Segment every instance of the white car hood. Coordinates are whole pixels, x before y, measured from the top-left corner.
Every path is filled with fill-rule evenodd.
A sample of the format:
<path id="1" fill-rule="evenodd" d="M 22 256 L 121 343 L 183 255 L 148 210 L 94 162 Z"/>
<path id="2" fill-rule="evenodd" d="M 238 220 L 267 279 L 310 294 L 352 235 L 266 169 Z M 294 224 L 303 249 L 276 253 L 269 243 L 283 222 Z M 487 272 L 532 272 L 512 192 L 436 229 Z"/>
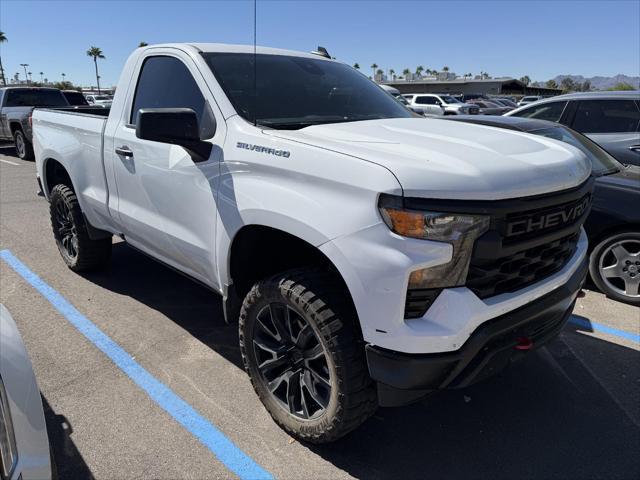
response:
<path id="1" fill-rule="evenodd" d="M 297 130 L 264 130 L 265 133 L 352 156 L 381 165 L 391 171 L 397 178 L 407 196 L 430 198 L 492 200 L 544 194 L 574 187 L 585 181 L 591 172 L 591 163 L 579 150 L 565 143 L 516 131 L 430 118 L 400 118 L 312 126 Z"/>

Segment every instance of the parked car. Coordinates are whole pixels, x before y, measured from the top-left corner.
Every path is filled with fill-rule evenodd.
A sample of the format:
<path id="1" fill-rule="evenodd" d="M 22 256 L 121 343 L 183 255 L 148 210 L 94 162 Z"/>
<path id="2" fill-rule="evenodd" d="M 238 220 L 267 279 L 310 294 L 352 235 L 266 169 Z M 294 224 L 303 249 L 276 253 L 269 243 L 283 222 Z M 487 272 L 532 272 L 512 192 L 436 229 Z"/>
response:
<path id="1" fill-rule="evenodd" d="M 506 107 L 510 107 L 511 110 L 517 108 L 517 104 L 511 100 L 506 98 L 504 98 L 490 97 L 488 100 L 494 103 L 497 103 L 502 106 Z"/>
<path id="2" fill-rule="evenodd" d="M 86 99 L 84 95 L 80 92 L 76 90 L 63 90 L 62 92 L 69 104 L 73 106 L 88 106 L 89 104 Z"/>
<path id="3" fill-rule="evenodd" d="M 488 100 L 482 99 L 476 99 L 474 100 L 469 100 L 468 102 L 479 107 L 479 114 L 484 115 L 502 115 L 514 109 L 507 107 L 496 102 Z"/>
<path id="4" fill-rule="evenodd" d="M 444 115 L 475 114 L 479 113 L 479 108 L 471 104 L 463 103 L 457 99 L 449 95 L 439 94 L 405 94 L 404 96 L 409 102 L 411 106 L 421 109 L 426 114 L 440 115 L 437 113 L 439 108 L 443 110 Z"/>
<path id="5" fill-rule="evenodd" d="M 46 480 L 52 478 L 52 466 L 49 443 L 40 391 L 36 381 L 31 362 L 15 322 L 4 305 L 0 304 L 0 477 L 4 480 Z"/>
<path id="6" fill-rule="evenodd" d="M 640 166 L 640 91 L 619 92 L 588 92 L 568 94 L 550 98 L 529 106 L 512 111 L 507 115 L 520 117 L 541 119 L 553 121 L 566 125 L 577 131 L 586 135 L 612 155 L 621 163 Z"/>
<path id="7" fill-rule="evenodd" d="M 423 114 L 423 112 L 419 109 L 410 105 L 407 99 L 403 96 L 399 90 L 395 88 L 388 85 L 379 85 L 380 87 L 393 97 L 397 101 L 406 108 L 417 114 Z"/>
<path id="8" fill-rule="evenodd" d="M 296 438 L 315 443 L 334 441 L 357 427 L 373 414 L 378 405 L 402 405 L 446 387 L 464 386 L 484 378 L 554 338 L 570 314 L 586 274 L 587 240 L 583 228 L 593 184 L 590 162 L 572 146 L 515 132 L 416 117 L 371 81 L 347 64 L 317 55 L 262 47 L 209 44 L 166 44 L 135 49 L 121 74 L 113 107 L 107 117 L 41 109 L 34 111 L 34 127 L 37 175 L 50 208 L 54 240 L 64 262 L 75 272 L 108 265 L 114 233 L 136 248 L 221 293 L 226 321 L 238 321 L 243 364 L 262 403 L 277 423 Z M 253 82 L 256 66 L 261 82 Z"/>
<path id="9" fill-rule="evenodd" d="M 434 97 L 417 95 L 418 94 L 404 94 L 402 95 L 408 103 L 409 108 L 413 111 L 419 114 L 429 116 L 440 116 L 445 114 L 445 110 L 443 106 L 439 105 L 437 101 Z"/>
<path id="10" fill-rule="evenodd" d="M 517 104 L 518 106 L 522 106 L 530 104 L 538 101 L 542 99 L 544 97 L 540 96 L 524 96 Z"/>
<path id="11" fill-rule="evenodd" d="M 566 127 L 549 121 L 511 117 L 479 117 L 461 116 L 450 119 L 466 122 L 526 132 L 562 141 L 574 146 L 584 153 L 592 162 L 593 173 L 596 177 L 592 208 L 585 224 L 585 229 L 589 239 L 590 251 L 590 275 L 597 287 L 608 296 L 617 300 L 640 306 L 640 189 L 640 167 L 621 164 L 602 148 L 585 136 Z"/>
<path id="12" fill-rule="evenodd" d="M 68 107 L 69 104 L 60 90 L 52 88 L 34 87 L 5 87 L 0 89 L 0 140 L 14 141 L 18 157 L 24 160 L 29 160 L 33 159 L 31 120 L 33 110 L 37 107 Z"/>
<path id="13" fill-rule="evenodd" d="M 110 108 L 112 104 L 112 98 L 107 95 L 99 95 L 89 94 L 84 96 L 85 97 L 89 105 L 99 107 Z"/>

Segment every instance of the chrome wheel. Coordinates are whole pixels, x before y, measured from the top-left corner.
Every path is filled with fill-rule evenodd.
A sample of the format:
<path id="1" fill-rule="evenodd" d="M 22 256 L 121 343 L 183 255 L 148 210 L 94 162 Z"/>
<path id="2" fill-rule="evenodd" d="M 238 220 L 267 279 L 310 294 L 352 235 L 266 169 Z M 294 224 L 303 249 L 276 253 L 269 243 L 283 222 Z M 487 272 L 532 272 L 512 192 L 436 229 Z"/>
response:
<path id="1" fill-rule="evenodd" d="M 15 136 L 15 147 L 19 157 L 22 158 L 25 156 L 26 152 L 26 147 L 24 137 L 19 131 Z"/>
<path id="2" fill-rule="evenodd" d="M 640 298 L 639 290 L 640 284 L 640 241 L 631 239 L 614 243 L 605 249 L 599 259 L 599 273 L 607 287 L 616 292 L 630 298 Z"/>
<path id="3" fill-rule="evenodd" d="M 55 217 L 57 239 L 65 253 L 72 259 L 76 257 L 78 253 L 78 238 L 76 229 L 71 212 L 71 211 L 64 201 L 58 201 L 55 206 Z"/>
<path id="4" fill-rule="evenodd" d="M 271 303 L 258 313 L 252 341 L 258 369 L 261 377 L 269 391 L 283 408 L 291 414 L 302 419 L 312 419 L 321 416 L 328 406 L 331 394 L 331 377 L 325 350 L 310 324 L 299 314 L 287 305 L 280 303 Z"/>

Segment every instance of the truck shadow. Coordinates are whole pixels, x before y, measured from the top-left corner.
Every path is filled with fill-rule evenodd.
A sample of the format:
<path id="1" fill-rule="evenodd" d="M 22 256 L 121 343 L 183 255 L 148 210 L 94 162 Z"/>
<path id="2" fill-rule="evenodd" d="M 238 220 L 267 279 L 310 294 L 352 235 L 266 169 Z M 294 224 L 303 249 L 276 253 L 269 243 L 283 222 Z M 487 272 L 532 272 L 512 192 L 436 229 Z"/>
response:
<path id="1" fill-rule="evenodd" d="M 350 435 L 331 445 L 305 447 L 354 477 L 371 479 L 476 478 L 640 478 L 640 462 L 635 454 L 640 444 L 640 351 L 583 334 L 584 328 L 569 323 L 559 338 L 495 378 L 463 390 L 446 391 L 418 404 L 396 409 L 379 409 L 375 416 Z M 166 316 L 237 367 L 242 368 L 238 344 L 237 325 L 226 325 L 223 319 L 221 297 L 119 242 L 114 246 L 112 263 L 109 272 L 85 274 L 87 279 L 105 288 L 131 297 Z"/>
<path id="2" fill-rule="evenodd" d="M 443 392 L 419 404 L 399 409 L 382 409 L 361 428 L 336 444 L 310 448 L 325 459 L 357 478 L 400 478 L 404 479 L 443 478 L 453 479 L 498 478 L 640 478 L 640 463 L 636 453 L 640 444 L 640 352 L 583 334 L 570 322 L 558 339 L 495 378 L 466 389 Z"/>
<path id="3" fill-rule="evenodd" d="M 123 242 L 114 243 L 112 259 L 108 270 L 104 272 L 89 272 L 82 275 L 90 281 L 108 290 L 129 296 L 166 316 L 193 336 L 236 366 L 243 369 L 239 346 L 237 325 L 227 325 L 224 320 L 222 306 L 222 298 L 217 294 L 132 248 Z"/>

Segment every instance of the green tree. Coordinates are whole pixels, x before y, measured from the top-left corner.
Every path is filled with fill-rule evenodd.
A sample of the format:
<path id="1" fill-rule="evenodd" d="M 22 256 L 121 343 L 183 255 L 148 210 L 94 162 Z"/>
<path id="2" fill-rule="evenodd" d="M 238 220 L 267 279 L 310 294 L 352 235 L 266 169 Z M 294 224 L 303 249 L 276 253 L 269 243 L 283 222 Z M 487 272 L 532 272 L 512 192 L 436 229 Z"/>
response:
<path id="1" fill-rule="evenodd" d="M 419 65 L 416 69 L 416 73 L 418 76 L 422 76 L 421 75 L 424 70 L 424 67 L 421 65 Z"/>
<path id="2" fill-rule="evenodd" d="M 571 92 L 576 90 L 576 85 L 574 81 L 574 80 L 569 77 L 566 77 L 561 80 L 561 84 L 560 85 L 562 88 L 564 92 Z"/>
<path id="3" fill-rule="evenodd" d="M 448 66 L 444 66 L 442 70 L 444 72 L 449 72 L 449 68 Z"/>
<path id="4" fill-rule="evenodd" d="M 520 81 L 523 83 L 528 86 L 531 82 L 530 76 L 526 75 L 522 77 L 521 76 Z"/>
<path id="5" fill-rule="evenodd" d="M 607 90 L 612 91 L 622 91 L 635 90 L 635 88 L 631 85 L 625 82 L 621 82 L 619 83 L 618 83 L 613 87 L 608 88 Z"/>
<path id="6" fill-rule="evenodd" d="M 395 73 L 396 73 L 394 69 L 390 69 L 389 72 L 390 77 L 394 80 L 396 79 L 396 77 Z"/>
<path id="7" fill-rule="evenodd" d="M 552 80 L 548 80 L 545 85 L 547 87 L 545 88 L 557 89 L 558 87 L 557 82 L 556 84 L 555 80 L 551 79 Z"/>
<path id="8" fill-rule="evenodd" d="M 591 89 L 591 84 L 589 80 L 585 80 L 582 85 L 580 89 L 584 92 L 589 92 Z"/>
<path id="9" fill-rule="evenodd" d="M 2 64 L 1 57 L 0 58 L 0 76 L 4 85 L 6 86 L 6 81 Z M 0 44 L 4 43 L 8 41 L 6 36 L 4 32 L 0 31 Z"/>
<path id="10" fill-rule="evenodd" d="M 360 70 L 360 65 L 358 63 L 354 63 L 353 68 L 357 70 Z"/>
<path id="11" fill-rule="evenodd" d="M 408 77 L 411 73 L 411 72 L 409 68 L 405 68 L 402 73 L 406 81 L 407 79 L 408 81 Z"/>
<path id="12" fill-rule="evenodd" d="M 375 63 L 373 63 L 370 68 L 372 69 L 373 73 L 374 77 L 375 76 L 375 72 L 378 67 L 379 66 Z"/>
<path id="13" fill-rule="evenodd" d="M 145 47 L 149 45 L 147 42 L 141 41 L 138 46 L 138 48 Z"/>
<path id="14" fill-rule="evenodd" d="M 91 46 L 89 50 L 86 51 L 87 56 L 92 57 L 94 62 L 97 84 L 98 93 L 100 93 L 100 83 L 99 79 L 100 79 L 98 71 L 97 59 L 106 59 L 103 53 L 99 47 Z"/>

